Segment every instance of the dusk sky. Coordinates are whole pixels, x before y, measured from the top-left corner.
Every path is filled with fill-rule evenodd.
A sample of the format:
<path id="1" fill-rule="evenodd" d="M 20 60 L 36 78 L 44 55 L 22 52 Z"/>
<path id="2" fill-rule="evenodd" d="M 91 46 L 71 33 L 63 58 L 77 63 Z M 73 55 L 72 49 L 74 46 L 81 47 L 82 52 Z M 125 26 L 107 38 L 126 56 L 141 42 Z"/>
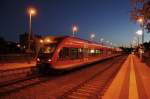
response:
<path id="1" fill-rule="evenodd" d="M 23 33 L 27 31 L 28 31 L 28 24 L 29 16 L 27 12 L 27 7 L 32 6 L 34 6 L 37 10 L 37 15 L 32 17 L 32 28 L 34 33 L 41 35 L 58 35 L 56 36 L 65 35 L 71 35 L 71 28 L 73 24 L 77 24 L 79 28 L 78 32 L 74 35 L 80 38 L 89 39 L 91 33 L 95 33 L 97 42 L 100 38 L 104 38 L 105 42 L 107 40 L 114 42 L 112 43 L 121 44 L 126 44 L 132 41 L 134 37 L 135 36 L 136 36 L 135 32 L 140 28 L 139 25 L 130 21 L 131 1 L 129 0 L 1 0 L 0 7 L 0 13 L 1 11 L 0 20 L 0 36 L 4 37 L 6 40 L 13 41 L 18 41 L 19 37 L 19 34 Z M 146 34 L 146 39 L 149 39 L 150 35 Z"/>

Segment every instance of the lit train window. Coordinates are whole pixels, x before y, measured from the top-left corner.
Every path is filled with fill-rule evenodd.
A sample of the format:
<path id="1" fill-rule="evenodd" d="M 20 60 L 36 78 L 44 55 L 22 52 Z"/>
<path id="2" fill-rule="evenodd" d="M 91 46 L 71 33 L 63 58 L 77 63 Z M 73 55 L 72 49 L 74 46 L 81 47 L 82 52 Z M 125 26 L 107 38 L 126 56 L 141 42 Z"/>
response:
<path id="1" fill-rule="evenodd" d="M 91 54 L 95 53 L 95 51 L 96 50 L 92 49 L 90 51 Z"/>
<path id="2" fill-rule="evenodd" d="M 88 49 L 88 56 L 95 56 L 99 55 L 103 53 L 103 51 L 99 49 Z"/>
<path id="3" fill-rule="evenodd" d="M 100 50 L 96 50 L 95 52 L 96 54 L 100 54 L 102 52 Z"/>
<path id="4" fill-rule="evenodd" d="M 97 56 L 98 55 L 103 54 L 103 50 L 99 49 L 98 48 L 95 52 Z"/>
<path id="5" fill-rule="evenodd" d="M 45 47 L 43 51 L 43 53 L 50 53 L 51 52 L 51 48 L 49 47 Z"/>
<path id="6" fill-rule="evenodd" d="M 47 58 L 51 58 L 52 57 L 56 47 L 56 44 L 51 44 L 47 45 L 44 45 L 40 50 L 38 57 L 43 59 Z"/>
<path id="7" fill-rule="evenodd" d="M 79 58 L 83 58 L 84 56 L 84 52 L 83 48 L 78 48 L 78 56 Z"/>
<path id="8" fill-rule="evenodd" d="M 50 53 L 53 53 L 55 49 L 56 45 L 52 44 L 48 45 L 43 46 L 42 50 L 41 48 L 41 53 L 48 53 L 46 54 Z"/>
<path id="9" fill-rule="evenodd" d="M 83 48 L 79 48 L 78 50 L 79 52 L 83 52 Z"/>

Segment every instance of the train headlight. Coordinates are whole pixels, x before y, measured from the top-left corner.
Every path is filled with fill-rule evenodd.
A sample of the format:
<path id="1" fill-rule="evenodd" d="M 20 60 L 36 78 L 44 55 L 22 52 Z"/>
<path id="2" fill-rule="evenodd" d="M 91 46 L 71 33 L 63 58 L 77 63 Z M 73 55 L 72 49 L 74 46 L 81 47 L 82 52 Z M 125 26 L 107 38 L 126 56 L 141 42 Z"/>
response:
<path id="1" fill-rule="evenodd" d="M 38 57 L 37 59 L 38 63 L 40 60 Z"/>
<path id="2" fill-rule="evenodd" d="M 48 59 L 48 62 L 51 62 L 51 59 Z"/>

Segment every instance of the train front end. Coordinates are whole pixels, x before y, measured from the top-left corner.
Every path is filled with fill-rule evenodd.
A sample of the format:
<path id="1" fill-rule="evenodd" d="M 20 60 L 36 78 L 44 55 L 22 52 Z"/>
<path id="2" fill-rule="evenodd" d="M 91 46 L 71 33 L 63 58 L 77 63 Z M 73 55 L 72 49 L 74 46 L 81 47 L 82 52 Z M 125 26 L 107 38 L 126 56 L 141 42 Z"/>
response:
<path id="1" fill-rule="evenodd" d="M 55 39 L 54 37 L 46 37 L 45 39 L 44 37 L 43 43 L 40 49 L 37 59 L 37 66 L 39 70 L 40 73 L 44 73 L 48 72 L 51 68 L 51 66 L 53 55 L 56 49 L 56 47 L 58 43 Z"/>
<path id="2" fill-rule="evenodd" d="M 37 65 L 40 73 L 44 73 L 45 72 L 46 74 L 47 70 L 49 70 L 51 66 L 51 63 L 52 59 L 51 61 L 52 55 L 52 53 L 44 53 L 40 52 L 37 59 Z"/>

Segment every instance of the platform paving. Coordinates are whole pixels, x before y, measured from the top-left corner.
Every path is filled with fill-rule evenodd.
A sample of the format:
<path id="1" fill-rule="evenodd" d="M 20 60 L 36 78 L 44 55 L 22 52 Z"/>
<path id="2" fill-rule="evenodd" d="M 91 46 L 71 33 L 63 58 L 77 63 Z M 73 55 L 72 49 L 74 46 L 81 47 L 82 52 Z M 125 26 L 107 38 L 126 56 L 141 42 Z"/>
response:
<path id="1" fill-rule="evenodd" d="M 138 57 L 134 55 L 130 54 L 122 66 L 120 70 L 114 79 L 112 83 L 107 90 L 102 98 L 103 99 L 150 99 L 150 67 L 144 63 L 140 61 Z"/>
<path id="2" fill-rule="evenodd" d="M 4 63 L 0 63 L 0 71 L 8 70 L 20 68 L 31 67 L 36 66 L 36 62 L 34 61 L 27 62 L 29 61 L 25 62 L 18 62 L 8 63 L 4 62 L 6 63 L 2 62 Z"/>

